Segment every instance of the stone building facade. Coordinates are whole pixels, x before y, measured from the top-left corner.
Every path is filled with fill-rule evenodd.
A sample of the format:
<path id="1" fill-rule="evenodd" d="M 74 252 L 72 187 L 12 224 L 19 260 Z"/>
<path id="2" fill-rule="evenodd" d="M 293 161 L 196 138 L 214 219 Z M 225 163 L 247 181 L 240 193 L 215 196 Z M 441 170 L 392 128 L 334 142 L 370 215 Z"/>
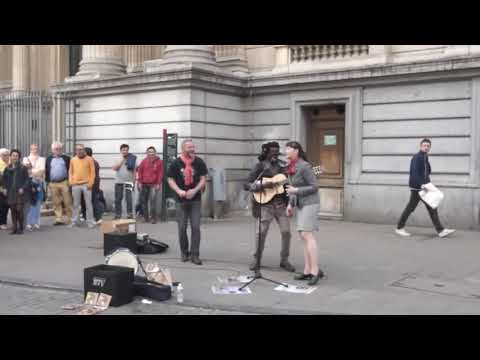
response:
<path id="1" fill-rule="evenodd" d="M 283 145 L 293 138 L 304 143 L 312 163 L 323 165 L 327 171 L 318 179 L 321 202 L 321 216 L 374 223 L 395 223 L 408 199 L 408 172 L 410 159 L 424 136 L 432 139 L 431 163 L 433 168 L 433 180 L 445 193 L 446 199 L 441 208 L 441 217 L 448 226 L 478 229 L 480 225 L 480 46 L 476 45 L 88 45 L 76 46 L 54 45 L 0 45 L 0 93 L 46 90 L 53 96 L 51 139 L 80 142 L 92 147 L 102 167 L 103 187 L 109 199 L 112 195 L 113 172 L 111 168 L 121 143 L 129 143 L 133 152 L 141 156 L 150 144 L 162 149 L 162 129 L 178 134 L 179 139 L 194 138 L 199 153 L 211 168 L 225 169 L 227 180 L 227 207 L 229 211 L 244 210 L 249 204 L 241 185 L 248 171 L 254 163 L 262 143 L 275 139 Z M 411 224 L 430 225 L 427 212 L 420 207 L 411 218 Z M 65 120 L 71 113 L 65 100 L 76 101 L 75 124 Z M 210 208 L 207 200 L 203 209 L 208 213 Z"/>

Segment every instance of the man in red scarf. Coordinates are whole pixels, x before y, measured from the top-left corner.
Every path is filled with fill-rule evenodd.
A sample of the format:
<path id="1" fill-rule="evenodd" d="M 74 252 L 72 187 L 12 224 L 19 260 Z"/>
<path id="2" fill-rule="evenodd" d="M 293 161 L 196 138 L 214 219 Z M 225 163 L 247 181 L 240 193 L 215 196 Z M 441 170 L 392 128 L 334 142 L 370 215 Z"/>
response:
<path id="1" fill-rule="evenodd" d="M 203 264 L 199 257 L 200 243 L 200 236 L 201 193 L 205 188 L 208 171 L 205 162 L 195 154 L 195 146 L 191 140 L 184 140 L 182 143 L 182 154 L 170 166 L 167 174 L 169 187 L 176 192 L 177 197 L 176 202 L 176 209 L 181 255 L 182 262 L 191 261 L 197 265 Z M 191 245 L 190 250 L 187 233 L 187 226 L 190 218 L 191 228 Z"/>

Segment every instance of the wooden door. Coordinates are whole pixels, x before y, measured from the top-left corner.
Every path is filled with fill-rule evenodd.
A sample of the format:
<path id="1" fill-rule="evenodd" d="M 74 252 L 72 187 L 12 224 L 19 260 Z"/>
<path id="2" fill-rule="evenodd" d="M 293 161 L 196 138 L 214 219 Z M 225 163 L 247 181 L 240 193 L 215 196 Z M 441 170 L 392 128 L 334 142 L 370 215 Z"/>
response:
<path id="1" fill-rule="evenodd" d="M 323 172 L 318 178 L 319 193 L 321 200 L 321 206 L 320 215 L 327 217 L 339 218 L 343 217 L 343 200 L 344 178 L 344 143 L 345 139 L 344 134 L 344 115 L 336 112 L 334 108 L 327 107 L 320 110 L 317 116 L 310 117 L 307 139 L 307 154 L 313 166 L 321 165 L 323 168 Z"/>

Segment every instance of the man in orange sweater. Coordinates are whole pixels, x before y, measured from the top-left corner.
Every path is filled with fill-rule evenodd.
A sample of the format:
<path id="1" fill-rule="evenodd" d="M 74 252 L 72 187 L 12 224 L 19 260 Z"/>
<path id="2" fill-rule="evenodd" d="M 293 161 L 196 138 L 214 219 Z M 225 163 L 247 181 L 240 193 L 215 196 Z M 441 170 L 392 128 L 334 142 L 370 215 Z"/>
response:
<path id="1" fill-rule="evenodd" d="M 95 180 L 95 166 L 92 158 L 86 155 L 84 144 L 78 144 L 76 147 L 76 156 L 70 161 L 69 174 L 69 182 L 72 187 L 73 203 L 73 218 L 70 227 L 78 226 L 79 221 L 79 217 L 81 202 L 81 195 L 83 194 L 85 200 L 87 212 L 87 223 L 89 228 L 95 228 L 95 223 L 93 218 L 92 197 L 92 190 Z"/>

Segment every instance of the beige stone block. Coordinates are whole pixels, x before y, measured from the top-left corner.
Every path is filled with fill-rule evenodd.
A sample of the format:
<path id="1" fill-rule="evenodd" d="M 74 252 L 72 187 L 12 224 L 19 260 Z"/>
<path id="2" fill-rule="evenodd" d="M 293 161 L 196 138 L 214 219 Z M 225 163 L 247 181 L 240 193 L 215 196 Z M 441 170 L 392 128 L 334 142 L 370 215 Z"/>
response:
<path id="1" fill-rule="evenodd" d="M 364 104 L 373 103 L 381 103 L 423 101 L 445 100 L 459 98 L 470 98 L 472 93 L 472 81 L 455 81 L 451 82 L 422 83 L 392 86 L 372 87 L 366 87 L 363 93 L 363 98 Z"/>
<path id="2" fill-rule="evenodd" d="M 418 138 L 428 136 L 446 136 L 450 135 L 461 136 L 469 136 L 471 129 L 471 119 L 467 118 L 461 119 L 435 120 L 423 120 L 419 121 L 415 120 L 410 121 L 396 121 L 374 122 L 363 123 L 363 137 L 409 137 Z"/>
<path id="3" fill-rule="evenodd" d="M 332 215 L 333 216 L 343 216 L 343 189 L 319 188 L 320 204 L 320 214 L 324 216 Z"/>
<path id="4" fill-rule="evenodd" d="M 247 46 L 247 56 L 249 68 L 252 71 L 266 70 L 270 70 L 274 68 L 276 59 L 275 56 L 275 50 L 274 45 L 260 45 L 256 46 Z"/>
<path id="5" fill-rule="evenodd" d="M 406 156 L 363 156 L 362 161 L 362 167 L 363 171 L 389 172 L 408 171 L 410 165 L 411 155 Z M 431 164 L 434 173 L 457 173 L 466 174 L 470 173 L 470 156 L 430 156 L 429 160 Z"/>
<path id="6" fill-rule="evenodd" d="M 459 117 L 470 116 L 471 110 L 471 102 L 468 98 L 467 100 L 437 101 L 402 104 L 390 104 L 368 105 L 364 106 L 364 120 L 385 120 L 408 119 L 423 119 L 449 117 Z"/>

